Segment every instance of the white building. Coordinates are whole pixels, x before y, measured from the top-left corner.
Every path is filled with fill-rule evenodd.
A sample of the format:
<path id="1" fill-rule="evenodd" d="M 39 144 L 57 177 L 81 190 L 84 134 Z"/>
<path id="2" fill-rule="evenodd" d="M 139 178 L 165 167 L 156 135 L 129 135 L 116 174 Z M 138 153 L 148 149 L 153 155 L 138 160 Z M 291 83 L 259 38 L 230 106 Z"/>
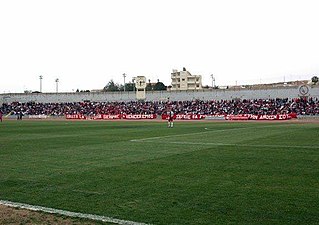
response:
<path id="1" fill-rule="evenodd" d="M 183 71 L 172 70 L 174 71 L 171 74 L 171 81 L 172 79 L 171 86 L 172 86 L 170 90 L 172 91 L 181 90 L 202 90 L 202 76 L 200 75 L 193 75 L 188 72 L 184 66 Z"/>
<path id="2" fill-rule="evenodd" d="M 139 100 L 145 100 L 146 98 L 145 87 L 146 89 L 146 77 L 144 76 L 137 76 L 135 79 L 136 96 L 136 99 Z"/>

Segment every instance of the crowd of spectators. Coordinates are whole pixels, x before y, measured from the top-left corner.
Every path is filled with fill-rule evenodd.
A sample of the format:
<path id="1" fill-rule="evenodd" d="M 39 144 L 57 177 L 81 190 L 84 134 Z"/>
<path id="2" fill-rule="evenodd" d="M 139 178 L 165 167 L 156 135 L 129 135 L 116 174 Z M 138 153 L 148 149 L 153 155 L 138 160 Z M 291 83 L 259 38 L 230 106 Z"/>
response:
<path id="1" fill-rule="evenodd" d="M 94 116 L 100 114 L 107 114 L 111 115 L 124 114 L 154 114 L 161 115 L 169 109 L 174 111 L 177 114 L 190 114 L 213 115 L 235 115 L 242 114 L 265 115 L 285 114 L 294 113 L 298 115 L 319 115 L 319 100 L 314 98 L 304 99 L 300 98 L 294 99 L 254 99 L 219 100 L 203 101 L 199 100 L 187 101 L 141 101 L 119 102 L 84 102 L 62 103 L 38 103 L 34 102 L 20 103 L 19 102 L 5 103 L 2 105 L 1 110 L 4 115 L 18 115 L 22 113 L 24 115 L 38 115 L 59 116 L 79 114 L 89 116 Z"/>

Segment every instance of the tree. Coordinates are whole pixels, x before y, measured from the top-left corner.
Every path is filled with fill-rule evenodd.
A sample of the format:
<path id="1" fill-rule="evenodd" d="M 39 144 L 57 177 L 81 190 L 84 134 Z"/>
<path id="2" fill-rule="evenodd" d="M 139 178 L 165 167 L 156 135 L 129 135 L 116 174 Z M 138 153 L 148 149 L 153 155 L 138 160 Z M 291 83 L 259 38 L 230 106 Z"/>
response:
<path id="1" fill-rule="evenodd" d="M 107 85 L 102 89 L 105 91 L 110 92 L 119 91 L 120 89 L 119 85 L 113 82 L 115 81 L 111 80 L 110 80 Z"/>
<path id="2" fill-rule="evenodd" d="M 313 76 L 311 79 L 312 83 L 314 84 L 318 83 L 319 80 L 317 76 Z"/>
<path id="3" fill-rule="evenodd" d="M 128 82 L 130 83 L 126 83 L 125 86 L 126 91 L 134 91 L 135 85 L 134 83 Z"/>
<path id="4" fill-rule="evenodd" d="M 153 90 L 159 91 L 163 90 L 167 90 L 167 87 L 161 82 L 159 81 L 154 85 Z"/>
<path id="5" fill-rule="evenodd" d="M 146 86 L 145 90 L 148 91 L 152 91 L 153 89 L 153 87 L 151 83 L 148 83 Z"/>
<path id="6" fill-rule="evenodd" d="M 152 80 L 148 79 L 148 82 L 145 89 L 147 91 L 152 91 L 153 89 L 153 84 L 152 86 L 151 81 Z"/>
<path id="7" fill-rule="evenodd" d="M 134 91 L 135 85 L 134 83 L 128 82 L 130 83 L 126 83 L 125 86 L 125 91 Z M 119 85 L 119 91 L 124 91 L 124 85 L 120 84 L 122 85 Z"/>

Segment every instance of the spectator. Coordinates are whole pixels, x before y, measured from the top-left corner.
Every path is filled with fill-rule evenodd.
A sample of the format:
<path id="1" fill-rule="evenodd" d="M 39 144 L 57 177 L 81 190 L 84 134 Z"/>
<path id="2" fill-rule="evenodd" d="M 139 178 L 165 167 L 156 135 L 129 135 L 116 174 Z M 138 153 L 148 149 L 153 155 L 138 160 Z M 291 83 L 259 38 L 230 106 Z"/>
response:
<path id="1" fill-rule="evenodd" d="M 282 99 L 279 98 L 275 99 L 247 99 L 200 101 L 202 100 L 184 101 L 172 101 L 168 102 L 158 101 L 152 101 L 141 102 L 137 101 L 123 102 L 84 102 L 62 103 L 41 103 L 29 102 L 25 103 L 13 102 L 9 104 L 5 103 L 2 106 L 0 110 L 5 114 L 18 115 L 36 115 L 59 116 L 78 114 L 90 116 L 95 116 L 101 114 L 154 114 L 161 115 L 166 113 L 166 109 L 169 103 L 172 110 L 177 114 L 190 114 L 213 115 L 233 115 L 242 114 L 265 115 L 285 114 L 294 113 L 298 115 L 319 115 L 319 102 L 317 98 L 301 99 Z"/>

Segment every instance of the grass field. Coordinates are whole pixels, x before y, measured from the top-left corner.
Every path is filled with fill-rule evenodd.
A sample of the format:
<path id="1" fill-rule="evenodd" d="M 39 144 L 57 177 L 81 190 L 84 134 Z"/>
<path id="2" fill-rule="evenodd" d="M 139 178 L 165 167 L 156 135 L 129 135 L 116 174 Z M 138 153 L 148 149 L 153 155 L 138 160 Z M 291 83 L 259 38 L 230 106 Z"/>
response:
<path id="1" fill-rule="evenodd" d="M 165 123 L 151 122 L 41 121 L 6 121 L 0 124 L 0 200 L 7 200 L 84 213 L 96 214 L 120 219 L 153 224 L 298 224 L 319 224 L 319 124 L 259 123 L 223 123 L 183 122 L 175 123 L 174 129 L 167 129 Z"/>

